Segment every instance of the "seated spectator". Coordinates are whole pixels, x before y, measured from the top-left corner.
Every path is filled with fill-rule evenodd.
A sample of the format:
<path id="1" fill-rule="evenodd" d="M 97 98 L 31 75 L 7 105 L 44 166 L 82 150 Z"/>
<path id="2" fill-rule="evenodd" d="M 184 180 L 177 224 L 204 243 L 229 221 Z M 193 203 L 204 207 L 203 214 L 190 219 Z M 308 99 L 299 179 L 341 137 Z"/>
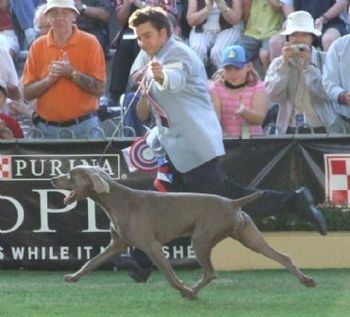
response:
<path id="1" fill-rule="evenodd" d="M 4 108 L 6 105 L 7 91 L 5 82 L 0 78 L 0 139 L 2 139 L 23 138 L 23 132 L 20 126 L 16 120 L 7 114 L 3 112 Z"/>
<path id="2" fill-rule="evenodd" d="M 311 45 L 314 36 L 320 36 L 321 32 L 314 27 L 314 21 L 311 15 L 305 11 L 297 11 L 290 14 L 287 19 L 286 30 L 281 34 L 287 36 L 287 41 L 283 49 L 282 56 L 275 58 L 269 67 L 265 79 L 265 83 L 269 98 L 274 103 L 279 103 L 279 110 L 276 123 L 280 133 L 293 133 L 300 132 L 302 127 L 307 126 L 308 132 L 321 133 L 326 133 L 329 126 L 334 120 L 335 116 L 333 108 L 328 101 L 327 96 L 322 85 L 322 59 L 321 52 L 316 51 Z"/>
<path id="3" fill-rule="evenodd" d="M 47 2 L 44 0 L 11 0 L 11 9 L 13 21 L 19 39 L 20 47 L 24 49 L 28 48 L 35 38 L 34 21 L 35 10 L 38 5 Z"/>
<path id="4" fill-rule="evenodd" d="M 106 55 L 109 49 L 109 20 L 113 10 L 112 4 L 110 0 L 74 0 L 77 9 L 79 10 L 80 14 L 77 18 L 76 23 L 79 29 L 87 32 L 96 36 L 102 47 Z"/>
<path id="5" fill-rule="evenodd" d="M 14 100 L 19 100 L 20 98 L 20 94 L 18 86 L 19 85 L 18 81 L 18 77 L 13 60 L 9 52 L 4 48 L 0 46 L 0 78 L 5 82 L 6 88 L 9 98 L 13 99 Z"/>
<path id="6" fill-rule="evenodd" d="M 120 30 L 112 42 L 112 46 L 116 49 L 116 53 L 113 55 L 111 73 L 110 85 L 109 90 L 112 101 L 116 107 L 119 103 L 119 100 L 122 94 L 124 94 L 127 87 L 130 69 L 139 51 L 139 47 L 136 38 L 128 25 L 128 17 L 137 9 L 143 7 L 143 2 L 139 0 L 116 0 L 116 7 L 115 7 L 118 26 Z"/>
<path id="7" fill-rule="evenodd" d="M 316 19 L 315 27 L 322 32 L 321 41 L 319 37 L 313 37 L 313 45 L 316 47 L 320 47 L 324 50 L 327 51 L 330 44 L 341 35 L 349 32 L 349 21 L 346 10 L 344 10 L 344 3 L 350 2 L 347 0 L 335 0 L 330 1 L 314 2 L 312 1 L 294 1 L 294 6 L 298 11 L 302 10 L 307 11 Z M 279 33 L 270 38 L 270 54 L 271 60 L 281 55 L 282 49 L 286 39 Z M 323 13 L 328 14 L 328 10 L 333 15 L 340 11 L 339 17 L 326 23 Z"/>
<path id="8" fill-rule="evenodd" d="M 0 46 L 8 50 L 12 57 L 16 57 L 19 53 L 20 49 L 17 36 L 15 30 L 10 11 L 9 0 L 0 0 Z"/>
<path id="9" fill-rule="evenodd" d="M 345 133 L 350 134 L 350 35 L 346 35 L 333 42 L 328 51 L 324 67 L 323 80 L 323 84 L 326 92 L 331 101 L 336 105 L 337 115 L 334 125 L 338 130 L 334 132 Z"/>
<path id="10" fill-rule="evenodd" d="M 229 45 L 234 44 L 239 40 L 243 28 L 242 19 L 242 1 L 222 0 L 189 0 L 187 14 L 187 20 L 192 29 L 189 36 L 189 45 L 197 54 L 207 67 L 209 63 L 216 70 L 220 65 L 220 57 L 224 48 Z"/>
<path id="11" fill-rule="evenodd" d="M 99 98 L 104 92 L 106 75 L 105 60 L 102 48 L 95 37 L 79 30 L 74 23 L 79 12 L 76 8 L 73 0 L 48 0 L 45 12 L 52 27 L 47 35 L 43 35 L 32 43 L 23 72 L 24 98 L 29 101 L 37 98 L 37 114 L 34 119 L 36 127 L 41 130 L 47 138 L 58 138 L 63 128 L 69 129 L 76 138 L 98 138 L 102 136 L 98 129 L 99 123 L 96 113 L 99 106 Z M 82 54 L 82 52 L 89 52 L 89 54 Z"/>
<path id="12" fill-rule="evenodd" d="M 236 137 L 240 136 L 244 125 L 248 123 L 250 135 L 261 135 L 263 132 L 261 125 L 266 115 L 268 102 L 264 84 L 263 82 L 259 80 L 257 72 L 253 68 L 252 63 L 247 61 L 245 49 L 238 45 L 226 47 L 222 55 L 221 65 L 222 69 L 219 75 L 209 87 L 209 91 L 215 108 L 223 130 L 224 137 Z"/>
<path id="13" fill-rule="evenodd" d="M 270 63 L 270 54 L 269 41 L 270 37 L 280 31 L 284 18 L 294 8 L 292 7 L 293 1 L 291 0 L 283 0 L 279 1 L 275 0 L 268 0 L 264 1 L 258 0 L 243 0 L 243 17 L 245 24 L 245 29 L 242 38 L 238 43 L 240 45 L 244 47 L 247 53 L 248 60 L 253 61 L 259 57 L 262 67 L 261 74 L 265 73 Z"/>
<path id="14" fill-rule="evenodd" d="M 325 0 L 321 1 L 317 0 L 294 0 L 294 6 L 295 10 L 303 10 L 309 12 L 315 20 L 315 28 L 322 32 L 322 35 L 320 39 L 316 39 L 314 43 L 315 46 L 321 46 L 326 52 L 333 41 L 346 34 L 347 34 L 347 27 L 345 22 L 340 17 L 341 13 L 347 10 L 349 4 L 349 0 Z"/>

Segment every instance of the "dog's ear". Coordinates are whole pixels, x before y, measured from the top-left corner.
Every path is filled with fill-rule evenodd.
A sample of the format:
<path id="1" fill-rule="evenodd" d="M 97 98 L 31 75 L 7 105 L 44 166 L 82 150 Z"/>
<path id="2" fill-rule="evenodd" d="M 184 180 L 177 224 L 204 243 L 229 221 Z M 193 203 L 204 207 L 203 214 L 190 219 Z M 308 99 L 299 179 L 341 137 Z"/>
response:
<path id="1" fill-rule="evenodd" d="M 92 169 L 88 174 L 91 181 L 94 187 L 94 189 L 98 194 L 103 193 L 108 193 L 110 192 L 110 188 L 109 183 L 100 176 L 97 170 Z"/>

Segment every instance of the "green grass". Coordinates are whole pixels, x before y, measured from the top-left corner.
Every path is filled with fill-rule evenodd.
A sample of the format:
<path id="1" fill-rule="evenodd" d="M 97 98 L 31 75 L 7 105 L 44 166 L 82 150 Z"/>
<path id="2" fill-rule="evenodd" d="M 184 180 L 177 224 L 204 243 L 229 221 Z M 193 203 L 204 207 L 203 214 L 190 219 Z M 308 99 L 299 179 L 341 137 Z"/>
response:
<path id="1" fill-rule="evenodd" d="M 165 317 L 172 316 L 177 317 L 190 316 L 203 317 L 207 316 L 272 317 L 350 317 L 350 270 L 311 270 L 306 272 L 317 280 L 318 286 L 312 289 L 305 288 L 290 274 L 283 270 L 267 271 L 219 272 L 219 277 L 200 292 L 198 301 L 192 301 L 182 298 L 179 293 L 172 289 L 158 272 L 153 273 L 150 280 L 147 284 L 136 284 L 130 279 L 124 270 L 116 273 L 109 271 L 98 271 L 86 276 L 77 284 L 68 284 L 63 282 L 64 272 L 18 271 L 2 270 L 0 274 L 0 317 L 49 317 L 53 316 L 76 317 L 148 316 Z M 188 271 L 177 270 L 178 275 L 189 284 L 194 282 L 200 275 L 200 270 Z"/>

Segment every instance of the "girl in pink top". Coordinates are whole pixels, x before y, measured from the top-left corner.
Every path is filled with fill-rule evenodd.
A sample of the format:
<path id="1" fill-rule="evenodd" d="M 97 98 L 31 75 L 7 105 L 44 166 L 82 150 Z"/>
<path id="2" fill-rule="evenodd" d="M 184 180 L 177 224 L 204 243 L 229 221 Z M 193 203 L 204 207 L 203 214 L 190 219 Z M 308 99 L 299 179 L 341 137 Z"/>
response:
<path id="1" fill-rule="evenodd" d="M 224 137 L 237 137 L 241 135 L 243 125 L 248 124 L 250 135 L 262 135 L 263 131 L 261 125 L 266 115 L 268 104 L 267 94 L 265 88 L 264 83 L 260 81 L 257 73 L 250 62 L 247 62 L 246 55 L 244 48 L 238 45 L 227 46 L 223 52 L 221 64 L 222 69 L 217 73 L 212 84 L 210 85 L 209 90 L 215 109 L 222 126 Z"/>

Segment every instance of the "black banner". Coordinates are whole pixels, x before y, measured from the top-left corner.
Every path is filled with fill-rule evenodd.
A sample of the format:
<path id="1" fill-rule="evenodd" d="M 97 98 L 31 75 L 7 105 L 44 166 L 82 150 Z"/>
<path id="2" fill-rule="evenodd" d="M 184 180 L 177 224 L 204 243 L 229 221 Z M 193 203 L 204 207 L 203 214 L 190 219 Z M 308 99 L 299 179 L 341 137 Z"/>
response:
<path id="1" fill-rule="evenodd" d="M 23 143 L 3 143 L 0 158 L 0 268 L 74 269 L 100 252 L 109 243 L 109 222 L 103 211 L 90 199 L 67 206 L 63 205 L 63 199 L 68 192 L 52 188 L 50 178 L 66 172 L 74 166 L 83 164 L 96 165 L 101 160 L 101 166 L 117 181 L 134 188 L 146 189 L 150 187 L 155 174 L 139 172 L 129 172 L 121 150 L 131 145 L 129 141 L 113 141 L 102 161 L 101 156 L 107 143 L 102 141 L 90 142 L 65 142 L 59 141 L 48 143 L 30 141 Z M 301 185 L 306 185 L 311 189 L 318 202 L 325 200 L 324 154 L 350 153 L 349 138 L 265 138 L 250 140 L 225 140 L 227 153 L 222 162 L 228 176 L 243 185 L 249 185 L 259 188 L 282 189 L 294 189 Z M 163 250 L 165 255 L 170 259 L 190 263 L 195 258 L 191 246 L 186 242 L 167 245 Z"/>

